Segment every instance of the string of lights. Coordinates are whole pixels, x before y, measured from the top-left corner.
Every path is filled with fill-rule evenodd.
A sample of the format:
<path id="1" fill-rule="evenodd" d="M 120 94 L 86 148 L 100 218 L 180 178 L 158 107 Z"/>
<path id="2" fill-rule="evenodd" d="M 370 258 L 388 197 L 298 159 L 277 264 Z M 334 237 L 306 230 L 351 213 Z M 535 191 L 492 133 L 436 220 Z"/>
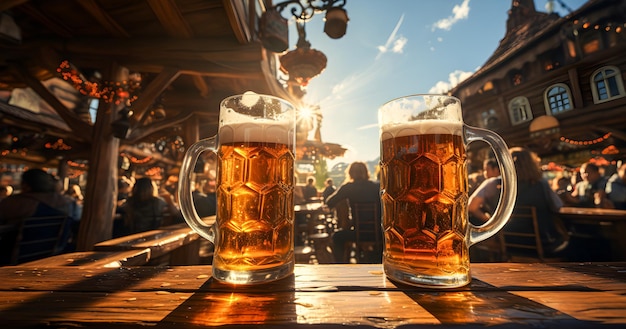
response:
<path id="1" fill-rule="evenodd" d="M 600 143 L 604 141 L 610 137 L 612 133 L 608 133 L 603 136 L 592 140 L 587 140 L 583 141 L 579 140 L 574 140 L 564 137 L 565 136 L 560 137 L 560 141 L 563 142 L 573 145 L 591 145 Z"/>
<path id="2" fill-rule="evenodd" d="M 67 61 L 63 61 L 56 70 L 62 78 L 72 84 L 77 91 L 83 95 L 100 99 L 108 103 L 113 103 L 117 105 L 127 102 L 131 103 L 137 99 L 141 84 L 141 77 L 137 74 L 130 75 L 129 80 L 112 82 L 107 81 L 103 82 L 94 82 L 86 80 L 81 73 L 77 70 Z"/>

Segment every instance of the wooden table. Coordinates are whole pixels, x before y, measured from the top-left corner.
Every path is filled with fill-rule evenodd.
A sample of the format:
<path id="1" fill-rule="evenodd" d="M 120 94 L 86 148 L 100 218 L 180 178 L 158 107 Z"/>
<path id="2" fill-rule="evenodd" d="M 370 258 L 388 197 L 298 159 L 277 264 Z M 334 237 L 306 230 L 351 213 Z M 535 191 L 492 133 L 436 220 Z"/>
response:
<path id="1" fill-rule="evenodd" d="M 559 212 L 559 216 L 569 228 L 579 235 L 583 236 L 588 233 L 595 234 L 608 240 L 610 244 L 611 254 L 612 254 L 611 261 L 626 261 L 626 210 L 595 208 L 562 207 Z"/>
<path id="2" fill-rule="evenodd" d="M 626 221 L 626 210 L 595 208 L 566 207 L 565 207 L 559 209 L 559 214 L 567 218 L 572 219 L 588 220 L 607 221 Z"/>
<path id="3" fill-rule="evenodd" d="M 469 286 L 450 290 L 431 290 L 397 285 L 386 279 L 380 265 L 297 265 L 294 276 L 271 284 L 249 287 L 236 287 L 218 283 L 210 278 L 211 266 L 103 268 L 91 267 L 31 267 L 17 266 L 0 268 L 0 327 L 5 328 L 47 327 L 56 328 L 191 328 L 211 327 L 230 328 L 481 328 L 624 328 L 626 324 L 626 263 L 586 264 L 582 263 L 544 264 L 485 263 L 472 265 L 474 279 Z"/>

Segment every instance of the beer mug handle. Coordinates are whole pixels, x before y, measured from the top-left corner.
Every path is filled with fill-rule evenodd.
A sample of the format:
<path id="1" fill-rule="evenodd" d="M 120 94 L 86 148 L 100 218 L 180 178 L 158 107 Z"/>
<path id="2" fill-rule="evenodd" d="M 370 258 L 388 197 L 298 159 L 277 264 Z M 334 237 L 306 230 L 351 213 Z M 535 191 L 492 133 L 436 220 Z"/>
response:
<path id="1" fill-rule="evenodd" d="M 476 226 L 470 223 L 469 240 L 469 246 L 484 240 L 492 236 L 504 227 L 513 211 L 517 194 L 517 179 L 514 162 L 503 139 L 493 131 L 468 126 L 464 124 L 464 135 L 468 144 L 474 141 L 482 141 L 487 143 L 494 151 L 495 156 L 498 163 L 501 175 L 501 189 L 499 201 L 494 213 L 488 221 L 480 226 Z"/>
<path id="2" fill-rule="evenodd" d="M 178 189 L 181 212 L 188 225 L 202 237 L 214 243 L 215 233 L 214 225 L 209 225 L 202 220 L 197 213 L 193 201 L 191 187 L 190 174 L 195 166 L 201 153 L 208 150 L 216 153 L 216 136 L 201 140 L 191 145 L 184 156 L 179 175 L 179 184 Z"/>

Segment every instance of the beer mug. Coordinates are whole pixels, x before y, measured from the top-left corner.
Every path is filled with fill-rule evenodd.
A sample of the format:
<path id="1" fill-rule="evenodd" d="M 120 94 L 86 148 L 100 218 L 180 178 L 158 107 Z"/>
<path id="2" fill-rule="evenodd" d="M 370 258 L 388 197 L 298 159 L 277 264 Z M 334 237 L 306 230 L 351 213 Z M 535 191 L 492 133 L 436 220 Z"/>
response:
<path id="1" fill-rule="evenodd" d="M 296 110 L 294 106 L 280 98 L 248 92 L 242 95 L 230 96 L 220 103 L 219 125 L 217 135 L 197 142 L 189 147 L 183 159 L 179 177 L 179 196 L 182 214 L 188 225 L 200 235 L 214 244 L 214 256 L 212 266 L 212 276 L 219 281 L 236 284 L 254 284 L 278 280 L 294 273 L 294 205 L 293 201 L 295 146 L 295 126 Z M 217 210 L 215 224 L 209 225 L 199 218 L 192 201 L 190 178 L 200 155 L 207 150 L 217 154 L 217 173 L 216 182 Z"/>
<path id="2" fill-rule="evenodd" d="M 449 288 L 466 285 L 471 281 L 469 247 L 492 236 L 505 225 L 513 210 L 517 191 L 517 182 L 513 161 L 502 138 L 493 132 L 468 126 L 463 123 L 460 101 L 454 97 L 442 95 L 412 95 L 389 101 L 379 109 L 382 217 L 385 245 L 383 256 L 383 266 L 387 277 L 394 281 L 422 287 Z M 466 164 L 466 148 L 472 141 L 484 141 L 492 148 L 499 163 L 502 179 L 500 202 L 493 216 L 484 225 L 476 226 L 468 221 L 468 178 Z"/>

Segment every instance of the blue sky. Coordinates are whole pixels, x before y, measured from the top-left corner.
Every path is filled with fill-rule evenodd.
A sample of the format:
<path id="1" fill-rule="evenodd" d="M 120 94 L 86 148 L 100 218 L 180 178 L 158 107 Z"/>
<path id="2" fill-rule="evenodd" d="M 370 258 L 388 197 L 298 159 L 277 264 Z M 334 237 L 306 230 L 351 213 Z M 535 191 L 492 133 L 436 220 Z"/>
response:
<path id="1" fill-rule="evenodd" d="M 321 133 L 323 141 L 340 144 L 349 149 L 344 157 L 329 161 L 329 167 L 338 162 L 367 161 L 375 160 L 379 153 L 377 111 L 380 106 L 393 98 L 416 93 L 442 93 L 477 70 L 492 54 L 505 34 L 506 22 L 512 0 L 348 0 L 345 8 L 350 18 L 346 35 L 340 39 L 331 39 L 323 33 L 323 14 L 317 14 L 306 25 L 307 40 L 311 42 L 312 48 L 322 51 L 328 58 L 327 68 L 309 83 L 304 99 L 308 104 L 319 105 L 323 116 Z M 560 0 L 574 11 L 586 2 L 586 0 Z M 290 24 L 290 50 L 295 47 L 297 36 L 296 27 Z M 545 12 L 546 0 L 535 0 L 536 10 Z M 555 11 L 564 17 L 568 12 L 555 1 Z"/>

